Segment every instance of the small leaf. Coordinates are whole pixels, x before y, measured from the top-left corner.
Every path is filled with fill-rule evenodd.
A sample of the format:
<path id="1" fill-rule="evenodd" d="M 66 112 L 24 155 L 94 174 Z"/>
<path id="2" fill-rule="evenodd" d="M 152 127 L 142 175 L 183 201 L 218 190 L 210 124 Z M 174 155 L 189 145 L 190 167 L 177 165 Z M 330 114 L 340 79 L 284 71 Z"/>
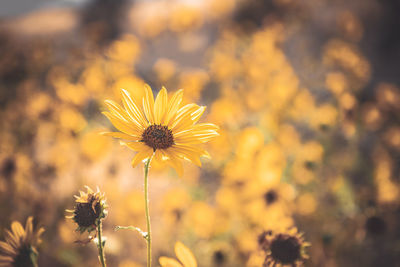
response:
<path id="1" fill-rule="evenodd" d="M 141 234 L 144 239 L 148 240 L 148 233 L 144 231 L 137 227 L 131 226 L 116 226 L 114 230 L 117 231 L 121 229 L 126 230 L 131 230 L 136 231 Z"/>

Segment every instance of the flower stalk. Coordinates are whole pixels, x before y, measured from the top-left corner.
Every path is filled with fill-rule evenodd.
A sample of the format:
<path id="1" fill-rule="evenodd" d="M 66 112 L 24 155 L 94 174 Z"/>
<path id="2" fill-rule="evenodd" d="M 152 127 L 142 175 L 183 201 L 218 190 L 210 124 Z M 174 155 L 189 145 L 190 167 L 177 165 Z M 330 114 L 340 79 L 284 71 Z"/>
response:
<path id="1" fill-rule="evenodd" d="M 97 232 L 98 242 L 97 247 L 98 245 L 99 257 L 100 262 L 102 265 L 102 267 L 106 267 L 106 263 L 104 251 L 104 246 L 105 242 L 102 239 L 102 224 L 101 220 L 99 220 L 97 228 Z"/>
<path id="2" fill-rule="evenodd" d="M 144 187 L 145 207 L 145 211 L 147 230 L 147 234 L 145 238 L 147 242 L 147 267 L 151 267 L 151 227 L 149 209 L 149 203 L 148 182 L 148 173 L 150 168 L 150 164 L 153 157 L 149 157 L 145 163 L 144 168 Z"/>

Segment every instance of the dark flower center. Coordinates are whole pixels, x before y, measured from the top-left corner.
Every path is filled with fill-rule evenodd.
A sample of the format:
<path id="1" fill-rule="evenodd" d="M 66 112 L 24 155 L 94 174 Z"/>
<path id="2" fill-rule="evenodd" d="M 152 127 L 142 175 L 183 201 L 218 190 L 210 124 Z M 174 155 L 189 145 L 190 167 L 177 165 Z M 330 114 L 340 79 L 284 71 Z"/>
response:
<path id="1" fill-rule="evenodd" d="M 15 257 L 12 266 L 15 267 L 34 267 L 34 265 L 32 262 L 31 255 L 32 251 L 28 246 L 24 246 L 19 249 L 18 253 Z"/>
<path id="2" fill-rule="evenodd" d="M 366 229 L 369 233 L 377 235 L 382 234 L 386 231 L 386 225 L 385 221 L 381 218 L 377 216 L 373 216 L 368 218 L 365 225 Z"/>
<path id="3" fill-rule="evenodd" d="M 278 197 L 278 195 L 275 190 L 270 190 L 264 194 L 264 199 L 267 205 L 269 205 L 277 201 Z"/>
<path id="4" fill-rule="evenodd" d="M 213 255 L 213 259 L 215 263 L 219 265 L 225 262 L 225 254 L 220 250 L 216 251 L 215 251 Z"/>
<path id="5" fill-rule="evenodd" d="M 154 151 L 157 149 L 165 149 L 171 147 L 174 143 L 173 135 L 171 130 L 166 126 L 156 125 L 150 125 L 150 126 L 146 128 L 142 135 L 142 140 L 147 146 L 152 147 Z"/>
<path id="6" fill-rule="evenodd" d="M 92 200 L 87 203 L 77 203 L 74 213 L 74 220 L 78 225 L 80 227 L 87 227 L 92 226 L 96 224 L 96 220 L 98 219 L 100 215 L 101 209 L 100 203 L 96 203 L 94 210 L 93 211 L 92 204 L 94 200 Z"/>
<path id="7" fill-rule="evenodd" d="M 12 158 L 7 158 L 3 163 L 1 169 L 1 173 L 7 178 L 11 178 L 14 173 L 16 170 L 16 164 L 14 159 Z"/>
<path id="8" fill-rule="evenodd" d="M 182 211 L 178 209 L 174 209 L 173 211 L 173 215 L 174 214 L 177 221 L 180 221 L 182 217 Z"/>
<path id="9" fill-rule="evenodd" d="M 304 163 L 304 167 L 309 170 L 312 171 L 316 169 L 316 163 L 312 161 L 305 161 Z"/>
<path id="10" fill-rule="evenodd" d="M 277 261 L 284 264 L 291 264 L 295 263 L 295 261 L 300 259 L 301 255 L 301 245 L 299 239 L 293 236 L 285 234 L 279 234 L 272 240 L 270 248 L 272 258 Z"/>

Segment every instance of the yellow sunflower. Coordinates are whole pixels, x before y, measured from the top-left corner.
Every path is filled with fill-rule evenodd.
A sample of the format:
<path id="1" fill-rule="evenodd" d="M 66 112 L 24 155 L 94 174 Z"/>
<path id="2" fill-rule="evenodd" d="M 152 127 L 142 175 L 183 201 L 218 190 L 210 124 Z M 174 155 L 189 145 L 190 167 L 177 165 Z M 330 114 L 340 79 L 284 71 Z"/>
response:
<path id="1" fill-rule="evenodd" d="M 212 138 L 218 136 L 218 127 L 210 123 L 197 123 L 204 112 L 205 107 L 194 104 L 181 105 L 183 94 L 183 90 L 179 90 L 168 100 L 167 90 L 163 87 L 158 94 L 155 100 L 150 86 L 144 85 L 145 93 L 143 99 L 133 99 L 126 90 L 121 89 L 122 100 L 124 108 L 113 101 L 109 100 L 104 101 L 110 112 L 102 112 L 120 132 L 109 132 L 104 134 L 112 137 L 124 139 L 128 142 L 121 142 L 131 149 L 138 152 L 132 161 L 134 167 L 140 162 L 153 156 L 155 161 L 165 161 L 175 169 L 180 176 L 183 174 L 182 159 L 186 159 L 201 167 L 200 156 L 210 156 L 206 151 L 197 145 L 207 142 Z"/>
<path id="2" fill-rule="evenodd" d="M 192 252 L 182 243 L 178 241 L 175 245 L 174 249 L 176 255 L 180 262 L 172 258 L 166 257 L 160 257 L 159 260 L 161 267 L 197 267 L 197 262 Z"/>
<path id="3" fill-rule="evenodd" d="M 37 246 L 41 243 L 40 235 L 44 232 L 44 228 L 40 228 L 35 230 L 33 228 L 33 217 L 28 217 L 25 228 L 17 221 L 13 221 L 11 225 L 11 231 L 5 230 L 5 238 L 6 242 L 0 241 L 0 267 L 34 267 L 38 265 L 36 263 L 38 255 Z"/>

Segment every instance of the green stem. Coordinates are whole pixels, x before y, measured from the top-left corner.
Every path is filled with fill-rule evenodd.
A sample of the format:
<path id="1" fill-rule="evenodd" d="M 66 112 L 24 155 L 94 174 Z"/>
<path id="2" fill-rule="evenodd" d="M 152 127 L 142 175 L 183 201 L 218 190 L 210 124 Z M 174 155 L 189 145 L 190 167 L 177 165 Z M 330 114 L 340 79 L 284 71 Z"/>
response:
<path id="1" fill-rule="evenodd" d="M 38 265 L 37 260 L 38 256 L 37 252 L 34 252 L 37 250 L 33 250 L 31 246 L 30 251 L 30 259 L 33 266 L 34 267 L 38 267 Z"/>
<path id="2" fill-rule="evenodd" d="M 150 221 L 149 206 L 148 185 L 148 174 L 152 157 L 151 157 L 145 162 L 144 175 L 144 186 L 145 206 L 145 210 L 147 229 L 147 234 L 146 238 L 147 244 L 147 267 L 151 267 L 151 228 Z"/>
<path id="3" fill-rule="evenodd" d="M 106 267 L 106 263 L 105 259 L 103 243 L 102 238 L 102 224 L 101 220 L 99 220 L 98 227 L 98 234 L 97 232 L 98 238 L 98 243 L 99 259 L 102 265 L 102 267 Z"/>

